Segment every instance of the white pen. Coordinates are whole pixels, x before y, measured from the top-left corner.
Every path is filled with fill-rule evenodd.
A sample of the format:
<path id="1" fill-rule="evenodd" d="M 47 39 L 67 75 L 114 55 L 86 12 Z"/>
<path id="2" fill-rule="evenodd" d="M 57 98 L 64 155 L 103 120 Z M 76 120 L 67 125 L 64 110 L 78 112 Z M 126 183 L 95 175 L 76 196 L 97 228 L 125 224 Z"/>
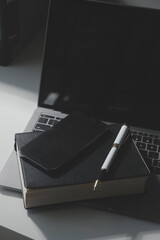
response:
<path id="1" fill-rule="evenodd" d="M 96 180 L 94 184 L 94 188 L 93 189 L 95 190 L 97 186 L 100 181 L 100 179 L 103 179 L 104 173 L 108 172 L 109 169 L 116 155 L 119 148 L 125 139 L 127 135 L 129 127 L 124 124 L 121 128 L 115 140 L 114 141 L 114 142 L 111 149 L 106 158 L 101 168 L 101 173 L 99 179 Z"/>

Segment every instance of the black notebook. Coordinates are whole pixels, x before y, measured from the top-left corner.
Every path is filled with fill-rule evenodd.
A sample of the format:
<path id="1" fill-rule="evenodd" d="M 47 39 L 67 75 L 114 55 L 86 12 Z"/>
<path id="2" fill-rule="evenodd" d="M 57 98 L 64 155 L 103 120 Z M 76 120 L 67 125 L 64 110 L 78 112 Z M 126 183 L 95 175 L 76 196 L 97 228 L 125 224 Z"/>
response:
<path id="1" fill-rule="evenodd" d="M 24 206 L 26 208 L 38 207 L 39 206 L 72 201 L 77 201 L 87 199 L 93 199 L 107 197 L 142 193 L 145 191 L 146 183 L 148 178 L 149 172 L 135 145 L 130 136 L 124 145 L 120 149 L 106 177 L 95 192 L 93 189 L 94 183 L 100 173 L 100 169 L 103 162 L 112 145 L 113 142 L 121 127 L 121 125 L 113 125 L 109 127 L 103 136 L 86 148 L 86 150 L 76 156 L 72 167 L 59 176 L 55 176 L 47 173 L 31 164 L 28 160 L 21 156 L 21 151 L 26 144 L 27 144 L 38 137 L 40 133 L 32 132 L 34 133 L 20 133 L 15 135 L 15 141 L 16 145 L 18 162 L 22 187 Z"/>

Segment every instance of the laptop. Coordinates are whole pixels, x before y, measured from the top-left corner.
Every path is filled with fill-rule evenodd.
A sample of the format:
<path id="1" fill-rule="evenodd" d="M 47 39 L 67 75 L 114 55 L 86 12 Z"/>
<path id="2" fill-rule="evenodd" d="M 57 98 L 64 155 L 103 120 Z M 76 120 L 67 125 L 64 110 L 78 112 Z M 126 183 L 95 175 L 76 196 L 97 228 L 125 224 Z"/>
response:
<path id="1" fill-rule="evenodd" d="M 158 31 L 160 23 L 160 4 L 153 0 L 149 1 L 120 1 L 68 0 L 51 0 L 50 2 L 44 54 L 41 81 L 38 101 L 38 105 L 24 131 L 44 131 L 55 125 L 74 110 L 88 111 L 98 118 L 109 123 L 126 123 L 130 126 L 133 138 L 157 183 L 156 197 L 160 190 L 159 182 L 160 176 L 160 116 L 159 112 L 160 104 L 159 84 L 160 74 L 160 32 Z M 0 175 L 0 185 L 13 190 L 21 191 L 21 187 L 15 151 L 14 153 L 14 149 L 9 158 Z M 118 211 L 118 205 L 112 206 L 110 202 L 105 202 L 102 208 L 115 210 Z M 100 207 L 99 202 L 94 202 L 93 206 Z M 148 219 L 152 219 L 149 214 Z"/>

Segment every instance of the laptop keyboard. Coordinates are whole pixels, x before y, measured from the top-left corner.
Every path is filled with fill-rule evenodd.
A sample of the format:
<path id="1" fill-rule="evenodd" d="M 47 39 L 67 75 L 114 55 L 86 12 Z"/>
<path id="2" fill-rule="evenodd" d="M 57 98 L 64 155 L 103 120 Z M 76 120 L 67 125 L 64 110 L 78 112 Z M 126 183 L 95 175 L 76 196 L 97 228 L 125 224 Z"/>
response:
<path id="1" fill-rule="evenodd" d="M 34 131 L 42 131 L 40 132 L 47 130 L 48 130 L 52 127 L 56 125 L 57 123 L 61 121 L 62 117 L 53 116 L 51 115 L 41 114 L 33 130 Z"/>
<path id="2" fill-rule="evenodd" d="M 138 148 L 148 167 L 152 173 L 156 174 L 160 174 L 160 136 L 152 134 L 148 134 L 148 133 L 132 131 L 131 133 L 134 141 L 135 141 L 136 145 Z"/>
<path id="3" fill-rule="evenodd" d="M 150 134 L 145 132 L 133 131 L 131 131 L 131 133 L 132 137 L 135 142 L 147 165 L 151 172 L 155 174 L 160 174 L 160 136 L 154 134 Z M 41 114 L 35 126 L 33 131 L 41 131 L 49 130 L 50 128 L 54 126 L 64 118 L 60 117 L 43 114 Z"/>

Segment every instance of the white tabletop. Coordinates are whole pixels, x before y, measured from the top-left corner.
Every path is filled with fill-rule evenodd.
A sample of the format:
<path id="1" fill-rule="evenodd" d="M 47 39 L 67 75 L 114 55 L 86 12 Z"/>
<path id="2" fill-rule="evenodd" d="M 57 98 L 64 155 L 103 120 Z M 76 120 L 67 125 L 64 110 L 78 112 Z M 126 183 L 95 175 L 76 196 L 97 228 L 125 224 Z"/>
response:
<path id="1" fill-rule="evenodd" d="M 160 224 L 147 221 L 144 221 L 114 214 L 103 211 L 91 209 L 80 206 L 72 205 L 54 207 L 41 208 L 29 210 L 24 209 L 22 195 L 19 193 L 3 189 L 0 189 L 0 239 L 29 239 L 44 240 L 48 239 L 57 240 L 105 240 L 155 240 L 160 239 Z M 28 120 L 37 104 L 37 100 L 41 71 L 41 58 L 42 54 L 43 38 L 39 37 L 18 57 L 14 61 L 9 67 L 0 67 L 0 109 L 1 113 L 0 124 L 0 170 L 3 168 L 13 148 L 14 133 L 23 131 Z"/>

